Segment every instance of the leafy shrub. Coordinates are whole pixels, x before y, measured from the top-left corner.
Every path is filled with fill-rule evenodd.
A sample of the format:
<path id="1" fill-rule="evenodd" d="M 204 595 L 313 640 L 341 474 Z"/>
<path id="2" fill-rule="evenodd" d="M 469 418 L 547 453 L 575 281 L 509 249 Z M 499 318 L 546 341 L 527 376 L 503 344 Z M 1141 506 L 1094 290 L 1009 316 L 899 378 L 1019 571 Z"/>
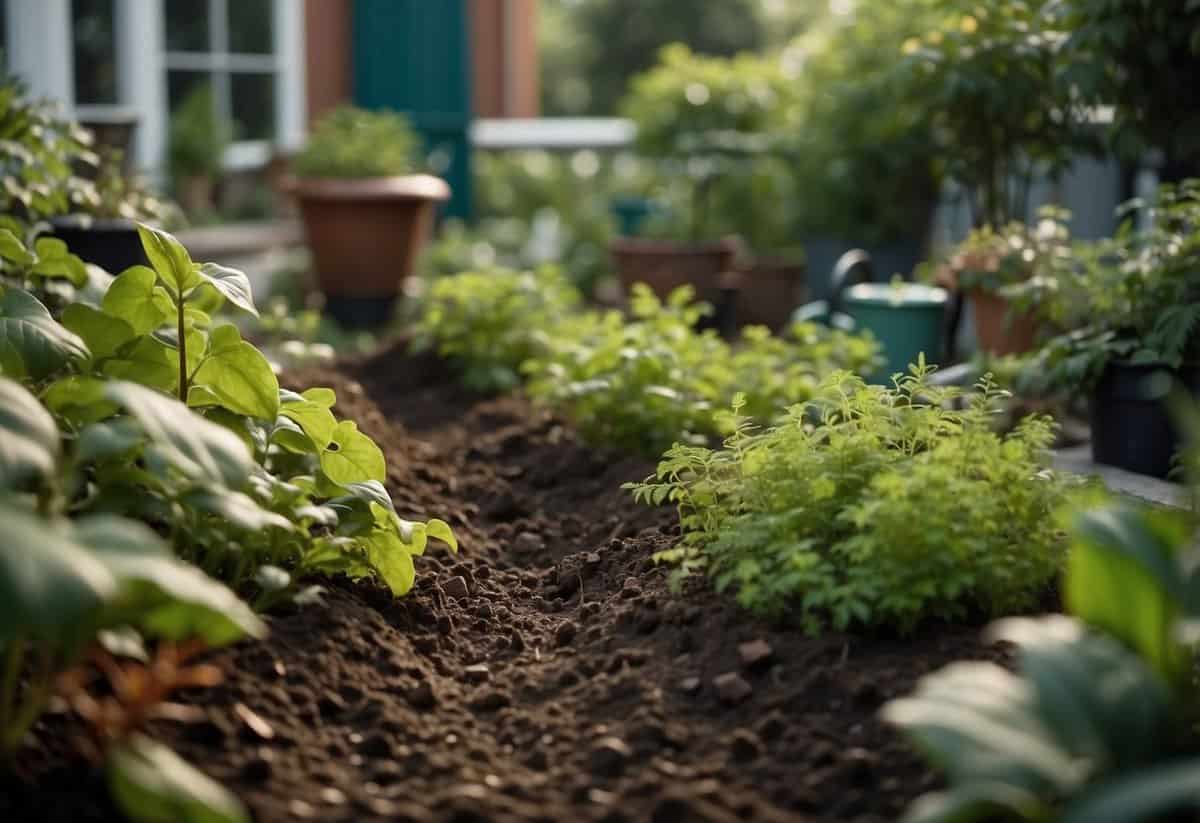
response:
<path id="1" fill-rule="evenodd" d="M 579 306 L 581 297 L 556 268 L 548 267 L 534 272 L 499 270 L 464 273 L 434 281 L 426 298 L 423 312 L 416 326 L 415 343 L 419 349 L 433 349 L 460 365 L 466 385 L 481 391 L 510 390 L 520 382 L 520 366 L 535 355 L 551 329 Z"/>
<path id="2" fill-rule="evenodd" d="M 292 168 L 300 177 L 368 178 L 394 176 L 412 173 L 417 168 L 420 139 L 404 116 L 390 111 L 369 111 L 345 105 L 321 117 L 315 125 L 304 148 L 292 161 Z"/>
<path id="3" fill-rule="evenodd" d="M 116 655 L 146 659 L 141 639 L 158 641 L 160 657 L 177 678 L 160 683 L 163 692 L 211 681 L 202 668 L 189 674 L 186 651 L 163 644 L 223 645 L 265 629 L 238 593 L 262 609 L 292 594 L 305 577 L 336 574 L 381 580 L 398 597 L 413 585 L 415 560 L 433 537 L 456 549 L 455 537 L 444 521 L 410 522 L 398 516 L 383 485 L 387 469 L 380 449 L 351 422 L 334 418 L 334 392 L 318 387 L 299 394 L 281 389 L 267 359 L 230 325 L 213 319 L 221 306 L 256 315 L 248 280 L 243 273 L 213 264 L 196 265 L 173 236 L 146 226 L 138 226 L 150 267 L 140 266 L 81 287 L 55 316 L 23 283 L 80 282 L 79 263 L 59 241 L 39 239 L 31 250 L 12 232 L 0 228 L 4 278 L 0 284 L 0 514 L 11 538 L 0 543 L 0 678 L 0 754 L 9 760 L 53 695 L 53 684 L 74 683 L 68 697 L 97 728 L 117 801 L 135 818 L 150 804 L 199 803 L 214 820 L 245 820 L 238 803 L 161 747 L 136 733 L 152 707 L 136 703 L 137 695 L 117 693 L 112 711 L 100 711 L 81 681 L 95 656 Z"/>
<path id="4" fill-rule="evenodd" d="M 177 186 L 185 178 L 194 176 L 215 177 L 221 170 L 225 150 L 232 137 L 229 124 L 218 118 L 215 100 L 210 86 L 206 84 L 192 91 L 174 112 L 170 118 L 167 158 L 167 166 Z"/>
<path id="5" fill-rule="evenodd" d="M 772 337 L 765 328 L 749 327 L 740 342 L 730 345 L 710 330 L 696 331 L 696 324 L 711 308 L 693 301 L 692 289 L 680 288 L 663 303 L 643 284 L 634 285 L 630 314 L 578 310 L 580 297 L 557 269 L 547 267 L 535 273 L 500 271 L 461 274 L 435 281 L 425 301 L 414 340 L 419 349 L 434 349 L 456 362 L 469 385 L 480 390 L 512 389 L 524 375 L 529 396 L 568 415 L 588 438 L 636 451 L 658 453 L 675 441 L 700 442 L 723 431 L 724 412 L 740 385 L 747 398 L 747 411 L 766 423 L 793 404 L 810 398 L 821 377 L 841 367 L 866 371 L 875 364 L 878 349 L 872 339 L 810 324 L 796 325 L 789 338 Z"/>
<path id="6" fill-rule="evenodd" d="M 960 390 L 930 386 L 923 363 L 891 388 L 870 385 L 843 372 L 825 380 L 808 403 L 791 408 L 787 421 L 758 433 L 743 417 L 721 450 L 678 444 L 666 453 L 654 477 L 630 486 L 639 501 L 677 503 L 684 534 L 682 545 L 659 556 L 680 566 L 680 573 L 707 571 L 720 589 L 735 589 L 740 603 L 761 612 L 797 614 L 811 632 L 824 626 L 891 625 L 907 632 L 924 618 L 959 618 L 972 609 L 998 615 L 1034 605 L 1060 565 L 1060 540 L 1049 516 L 1063 493 L 1062 484 L 1041 468 L 1041 455 L 1052 439 L 1052 426 L 1047 419 L 1028 418 L 1008 437 L 995 434 L 988 423 L 1000 394 L 986 381 L 961 412 L 950 407 Z M 739 416 L 746 400 L 739 398 L 733 410 Z"/>
<path id="7" fill-rule="evenodd" d="M 950 788 L 921 798 L 904 819 L 913 823 L 998 820 L 1077 823 L 1192 819 L 1199 805 L 1195 789 L 1200 773 L 1196 734 L 1195 621 L 1200 612 L 1194 545 L 1194 523 L 1179 514 L 1103 499 L 1070 510 L 1064 517 L 1072 538 L 1063 587 L 1070 616 L 1009 619 L 990 627 L 989 637 L 1017 644 L 1019 669 L 1014 673 L 994 663 L 958 662 L 921 680 L 914 694 L 886 704 L 883 717 L 900 726 L 947 776 Z"/>

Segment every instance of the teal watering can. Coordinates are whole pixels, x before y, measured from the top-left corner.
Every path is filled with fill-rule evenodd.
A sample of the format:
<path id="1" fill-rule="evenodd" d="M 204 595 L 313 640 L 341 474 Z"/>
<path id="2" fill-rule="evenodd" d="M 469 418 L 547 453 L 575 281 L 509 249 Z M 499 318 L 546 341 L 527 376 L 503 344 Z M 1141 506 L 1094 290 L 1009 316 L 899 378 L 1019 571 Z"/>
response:
<path id="1" fill-rule="evenodd" d="M 949 294 L 944 289 L 908 282 L 876 283 L 869 253 L 861 250 L 853 250 L 844 254 L 837 263 L 831 276 L 830 298 L 801 306 L 792 317 L 794 321 L 818 322 L 848 331 L 857 330 L 869 331 L 881 345 L 885 362 L 869 379 L 876 383 L 890 383 L 892 374 L 907 372 L 909 364 L 915 362 L 923 352 L 927 363 L 938 364 L 947 353 L 946 314 Z"/>

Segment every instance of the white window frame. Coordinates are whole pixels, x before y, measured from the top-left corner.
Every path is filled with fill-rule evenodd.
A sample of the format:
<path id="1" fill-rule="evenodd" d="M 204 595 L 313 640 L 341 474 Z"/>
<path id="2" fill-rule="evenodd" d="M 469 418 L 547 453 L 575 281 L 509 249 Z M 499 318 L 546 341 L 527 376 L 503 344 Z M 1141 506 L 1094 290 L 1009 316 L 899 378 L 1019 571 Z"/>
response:
<path id="1" fill-rule="evenodd" d="M 171 69 L 217 70 L 216 82 L 227 84 L 229 76 L 218 73 L 223 69 L 266 70 L 275 73 L 276 135 L 274 141 L 244 141 L 229 146 L 224 163 L 229 170 L 259 167 L 270 159 L 273 144 L 290 151 L 302 145 L 306 133 L 304 0 L 272 0 L 274 51 L 273 55 L 240 55 L 224 53 L 179 53 L 166 51 L 164 0 L 115 0 L 118 91 L 116 104 L 75 106 L 71 0 L 0 0 L 0 9 L 8 21 L 6 50 L 10 70 L 26 79 L 32 95 L 60 100 L 75 117 L 100 120 L 129 112 L 139 117 L 133 154 L 139 168 L 157 178 L 162 174 L 169 130 L 167 71 Z M 239 0 L 209 0 L 210 43 L 227 42 L 227 3 Z M 228 90 L 214 89 L 220 106 L 229 107 Z"/>

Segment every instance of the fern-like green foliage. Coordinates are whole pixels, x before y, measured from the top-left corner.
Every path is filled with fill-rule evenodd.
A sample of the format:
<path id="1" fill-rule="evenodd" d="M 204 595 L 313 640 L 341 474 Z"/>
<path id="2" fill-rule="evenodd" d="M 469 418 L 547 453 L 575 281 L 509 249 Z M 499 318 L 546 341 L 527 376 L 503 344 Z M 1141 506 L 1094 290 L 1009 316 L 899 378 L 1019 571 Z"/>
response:
<path id="1" fill-rule="evenodd" d="M 1034 605 L 1062 564 L 1061 537 L 1051 515 L 1065 493 L 1065 484 L 1042 466 L 1042 455 L 1053 439 L 1050 419 L 1029 417 L 1006 437 L 992 431 L 992 414 L 1003 395 L 987 379 L 965 399 L 958 389 L 931 386 L 923 362 L 889 388 L 869 385 L 846 372 L 833 375 L 816 388 L 812 401 L 791 408 L 787 421 L 759 432 L 744 418 L 745 396 L 734 405 L 735 430 L 720 450 L 679 444 L 667 452 L 654 476 L 630 487 L 639 501 L 677 504 L 685 537 L 679 547 L 660 554 L 659 559 L 680 565 L 679 573 L 707 571 L 720 589 L 732 589 L 742 604 L 759 612 L 797 614 L 812 632 L 827 627 L 890 625 L 907 632 L 924 618 L 958 619 L 969 613 L 1005 614 Z"/>
<path id="2" fill-rule="evenodd" d="M 405 116 L 389 111 L 369 111 L 345 105 L 325 115 L 316 123 L 306 146 L 293 160 L 295 174 L 304 177 L 339 178 L 359 178 L 382 177 L 410 174 L 417 170 L 420 139 Z"/>

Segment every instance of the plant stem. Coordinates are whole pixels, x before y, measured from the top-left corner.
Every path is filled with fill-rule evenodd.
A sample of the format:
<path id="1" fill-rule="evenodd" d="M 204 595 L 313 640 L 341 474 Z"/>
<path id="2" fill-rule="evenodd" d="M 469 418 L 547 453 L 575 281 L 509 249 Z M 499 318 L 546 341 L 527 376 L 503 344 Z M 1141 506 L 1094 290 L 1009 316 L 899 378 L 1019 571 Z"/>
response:
<path id="1" fill-rule="evenodd" d="M 177 333 L 178 339 L 177 344 L 179 360 L 179 399 L 186 405 L 188 396 L 189 382 L 189 377 L 187 369 L 187 359 L 185 325 L 185 301 L 181 293 L 177 305 Z"/>

